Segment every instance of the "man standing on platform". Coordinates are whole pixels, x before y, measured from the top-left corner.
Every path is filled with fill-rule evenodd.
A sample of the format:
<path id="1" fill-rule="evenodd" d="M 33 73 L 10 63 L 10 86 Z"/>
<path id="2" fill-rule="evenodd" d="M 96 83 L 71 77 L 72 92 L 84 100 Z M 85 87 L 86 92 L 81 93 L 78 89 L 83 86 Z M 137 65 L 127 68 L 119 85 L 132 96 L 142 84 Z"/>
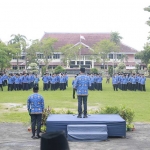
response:
<path id="1" fill-rule="evenodd" d="M 39 94 L 38 93 L 39 88 L 36 85 L 33 89 L 34 94 L 30 95 L 27 101 L 27 107 L 29 114 L 31 117 L 31 123 L 32 133 L 32 137 L 30 138 L 36 139 L 40 138 L 40 134 L 38 133 L 40 133 L 41 125 L 42 118 L 42 114 L 44 110 L 44 101 L 43 97 Z M 35 127 L 37 123 L 37 134 L 35 137 Z"/>
<path id="2" fill-rule="evenodd" d="M 87 118 L 87 103 L 88 91 L 88 87 L 92 85 L 91 84 L 89 77 L 86 75 L 85 74 L 85 68 L 81 68 L 80 71 L 80 75 L 78 77 L 77 76 L 74 84 L 74 88 L 77 89 L 78 103 L 78 116 L 76 117 L 81 118 L 82 118 L 82 102 L 83 100 L 84 110 L 84 114 L 83 118 Z"/>

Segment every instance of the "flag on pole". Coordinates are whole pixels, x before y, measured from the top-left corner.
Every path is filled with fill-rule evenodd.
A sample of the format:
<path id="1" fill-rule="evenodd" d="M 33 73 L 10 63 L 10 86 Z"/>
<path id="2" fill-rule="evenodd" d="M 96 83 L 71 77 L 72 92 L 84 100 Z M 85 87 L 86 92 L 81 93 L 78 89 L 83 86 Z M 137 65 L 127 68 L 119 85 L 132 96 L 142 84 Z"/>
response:
<path id="1" fill-rule="evenodd" d="M 80 35 L 80 39 L 84 39 L 85 40 L 84 36 Z"/>

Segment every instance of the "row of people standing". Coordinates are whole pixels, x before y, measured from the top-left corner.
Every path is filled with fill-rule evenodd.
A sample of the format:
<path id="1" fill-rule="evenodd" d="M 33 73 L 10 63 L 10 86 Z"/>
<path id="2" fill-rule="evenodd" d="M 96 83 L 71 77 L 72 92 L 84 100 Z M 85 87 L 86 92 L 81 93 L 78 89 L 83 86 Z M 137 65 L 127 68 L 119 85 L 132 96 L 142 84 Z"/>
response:
<path id="1" fill-rule="evenodd" d="M 60 73 L 62 74 L 51 74 L 53 75 L 46 73 L 48 74 L 44 74 L 43 78 L 42 76 L 43 86 L 43 90 L 46 91 L 44 90 L 48 91 L 49 89 L 53 91 L 57 90 L 58 89 L 62 90 L 66 90 L 66 87 L 68 87 L 68 75 L 66 74 Z"/>
<path id="2" fill-rule="evenodd" d="M 102 91 L 102 83 L 103 79 L 101 75 L 99 74 L 87 74 L 91 83 L 91 87 L 90 85 L 89 90 L 95 90 Z"/>
<path id="3" fill-rule="evenodd" d="M 15 74 L 8 74 L 10 75 L 2 74 L 0 76 L 0 85 L 2 88 L 3 90 L 3 86 L 8 86 L 8 91 L 19 90 L 28 90 L 32 88 L 33 88 L 33 87 L 37 80 L 39 83 L 39 77 L 38 79 L 37 75 L 25 73 L 24 74 L 20 73 L 21 74 L 17 73 Z"/>
<path id="4" fill-rule="evenodd" d="M 118 91 L 118 89 L 119 89 L 123 91 L 128 91 L 126 90 L 135 91 L 137 90 L 142 91 L 146 91 L 145 85 L 146 81 L 146 77 L 142 74 L 143 75 L 137 74 L 129 74 L 131 75 L 125 74 L 115 74 L 112 78 L 112 82 L 114 91 Z"/>

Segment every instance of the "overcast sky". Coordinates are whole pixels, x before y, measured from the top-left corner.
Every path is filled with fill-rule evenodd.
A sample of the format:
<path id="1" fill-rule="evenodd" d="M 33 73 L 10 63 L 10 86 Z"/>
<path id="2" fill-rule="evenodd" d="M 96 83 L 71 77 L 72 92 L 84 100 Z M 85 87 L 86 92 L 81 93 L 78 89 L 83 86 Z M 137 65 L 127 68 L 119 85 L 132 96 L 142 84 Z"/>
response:
<path id="1" fill-rule="evenodd" d="M 123 37 L 122 42 L 125 44 L 138 50 L 142 50 L 144 45 L 147 41 L 148 33 L 150 31 L 150 27 L 146 23 L 146 22 L 150 16 L 150 13 L 143 10 L 144 7 L 148 7 L 150 4 L 150 0 L 0 0 L 0 38 L 3 42 L 10 40 L 10 36 L 13 34 L 20 34 L 24 35 L 29 39 L 40 39 L 44 34 L 44 32 L 100 32 L 119 32 L 122 37 Z"/>

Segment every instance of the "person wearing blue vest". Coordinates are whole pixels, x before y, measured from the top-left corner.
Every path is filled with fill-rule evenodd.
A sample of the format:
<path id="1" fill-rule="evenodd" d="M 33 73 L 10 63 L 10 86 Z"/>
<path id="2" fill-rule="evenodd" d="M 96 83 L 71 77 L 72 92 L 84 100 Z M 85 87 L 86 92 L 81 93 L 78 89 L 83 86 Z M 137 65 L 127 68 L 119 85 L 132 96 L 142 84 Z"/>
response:
<path id="1" fill-rule="evenodd" d="M 43 78 L 42 76 L 43 86 L 43 91 L 47 90 L 48 92 L 48 81 L 49 83 L 48 78 L 48 74 L 44 74 Z"/>
<path id="2" fill-rule="evenodd" d="M 74 87 L 76 76 L 75 77 L 73 81 L 72 80 L 73 92 L 73 99 L 75 99 L 75 93 L 76 89 Z"/>
<path id="3" fill-rule="evenodd" d="M 64 90 L 65 79 L 63 74 L 61 74 L 60 79 L 60 90 Z"/>
<path id="4" fill-rule="evenodd" d="M 17 90 L 19 90 L 19 83 L 20 83 L 18 74 L 16 74 L 15 77 L 15 83 L 14 88 L 15 92 Z"/>
<path id="5" fill-rule="evenodd" d="M 9 73 L 8 80 L 8 91 L 12 91 L 13 89 L 13 77 L 12 76 L 14 75 L 10 74 Z"/>
<path id="6" fill-rule="evenodd" d="M 56 84 L 56 80 L 57 82 L 56 75 L 54 73 L 51 78 L 51 91 L 55 90 L 54 91 L 56 90 L 56 86 L 55 88 Z"/>
<path id="7" fill-rule="evenodd" d="M 128 77 L 124 74 L 122 78 L 122 89 L 123 91 L 127 91 L 127 89 Z"/>
<path id="8" fill-rule="evenodd" d="M 101 75 L 99 74 L 96 81 L 97 85 L 97 89 L 98 91 L 101 90 L 102 92 L 102 81 L 103 79 Z"/>
<path id="9" fill-rule="evenodd" d="M 88 90 L 88 86 L 91 86 L 91 83 L 89 78 L 86 74 L 85 76 L 85 68 L 80 68 L 80 75 L 76 77 L 75 83 L 74 84 L 74 88 L 77 89 L 78 103 L 78 116 L 76 117 L 81 118 L 82 118 L 82 103 L 83 101 L 84 109 L 84 114 L 83 118 L 87 118 L 87 104 Z"/>
<path id="10" fill-rule="evenodd" d="M 3 77 L 1 73 L 0 75 L 0 87 L 3 92 Z"/>
<path id="11" fill-rule="evenodd" d="M 118 91 L 118 79 L 116 75 L 113 75 L 112 79 L 112 83 L 114 91 Z"/>
<path id="12" fill-rule="evenodd" d="M 20 73 L 19 78 L 19 90 L 22 90 L 23 89 L 23 85 L 22 81 L 23 75 L 24 74 Z"/>
<path id="13" fill-rule="evenodd" d="M 94 78 L 93 74 L 91 74 L 89 80 L 90 78 L 91 85 L 90 90 L 93 90 L 94 92 Z"/>
<path id="14" fill-rule="evenodd" d="M 29 79 L 27 74 L 25 73 L 22 78 L 23 87 L 23 91 L 26 90 L 28 90 L 28 85 Z"/>
<path id="15" fill-rule="evenodd" d="M 132 91 L 136 91 L 136 78 L 134 74 L 133 75 L 133 76 L 131 80 L 132 86 Z"/>
<path id="16" fill-rule="evenodd" d="M 33 89 L 33 91 L 34 93 L 28 97 L 27 104 L 27 109 L 31 118 L 31 123 L 32 133 L 32 137 L 30 138 L 36 139 L 40 138 L 40 133 L 42 118 L 42 114 L 44 110 L 44 98 L 39 94 L 38 93 L 39 88 L 36 85 Z M 35 135 L 35 128 L 37 124 L 37 132 L 36 134 L 38 135 Z"/>
<path id="17" fill-rule="evenodd" d="M 38 76 L 37 75 L 36 73 L 34 80 L 34 84 L 33 87 L 37 86 L 38 88 L 39 86 L 39 82 L 40 80 Z"/>
<path id="18" fill-rule="evenodd" d="M 7 79 L 8 77 L 5 72 L 3 75 L 3 82 L 5 87 L 7 84 Z"/>
<path id="19" fill-rule="evenodd" d="M 142 75 L 140 83 L 141 83 L 141 91 L 146 91 L 145 85 L 146 79 L 147 78 L 143 75 Z"/>

